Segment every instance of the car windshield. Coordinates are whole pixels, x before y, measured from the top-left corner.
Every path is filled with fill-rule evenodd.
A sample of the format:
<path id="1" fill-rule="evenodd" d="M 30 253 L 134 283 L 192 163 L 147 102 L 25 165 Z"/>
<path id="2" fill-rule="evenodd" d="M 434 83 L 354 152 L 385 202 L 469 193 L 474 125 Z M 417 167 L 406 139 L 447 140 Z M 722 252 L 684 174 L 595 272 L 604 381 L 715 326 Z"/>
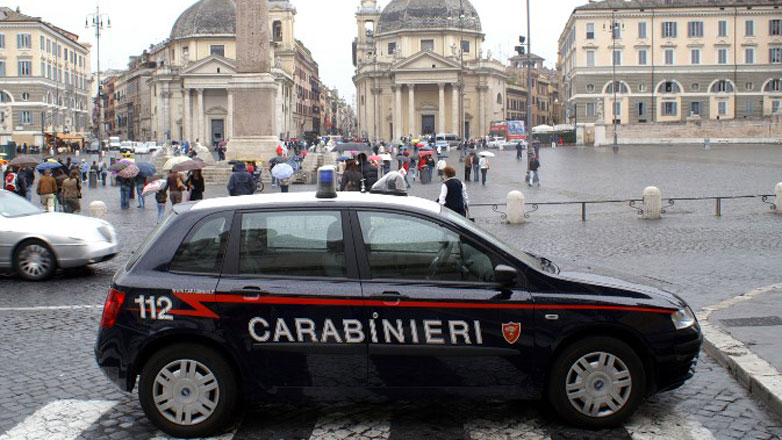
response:
<path id="1" fill-rule="evenodd" d="M 534 255 L 519 250 L 509 246 L 489 232 L 480 228 L 464 217 L 448 209 L 442 209 L 441 214 L 449 220 L 466 229 L 486 239 L 490 244 L 515 257 L 522 261 L 526 265 L 532 267 L 538 270 L 545 270 L 541 266 L 541 261 Z"/>
<path id="2" fill-rule="evenodd" d="M 43 211 L 23 198 L 3 190 L 0 194 L 0 215 L 7 218 L 14 218 L 39 214 Z"/>

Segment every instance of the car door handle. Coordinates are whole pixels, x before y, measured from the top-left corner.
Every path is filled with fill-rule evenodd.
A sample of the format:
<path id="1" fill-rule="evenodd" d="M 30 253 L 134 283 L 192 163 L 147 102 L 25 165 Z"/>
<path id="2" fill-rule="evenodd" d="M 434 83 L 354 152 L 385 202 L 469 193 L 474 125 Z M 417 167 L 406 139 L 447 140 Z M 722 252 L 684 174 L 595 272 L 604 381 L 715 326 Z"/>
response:
<path id="1" fill-rule="evenodd" d="M 380 294 L 375 294 L 371 295 L 372 298 L 385 299 L 392 299 L 397 300 L 404 299 L 408 299 L 409 297 L 405 295 L 403 295 L 399 292 L 393 291 L 387 291 Z"/>
<path id="2" fill-rule="evenodd" d="M 241 295 L 247 299 L 254 299 L 259 297 L 263 295 L 268 295 L 268 292 L 261 290 L 261 288 L 254 286 L 246 286 L 241 289 L 231 291 L 231 293 L 237 295 Z"/>

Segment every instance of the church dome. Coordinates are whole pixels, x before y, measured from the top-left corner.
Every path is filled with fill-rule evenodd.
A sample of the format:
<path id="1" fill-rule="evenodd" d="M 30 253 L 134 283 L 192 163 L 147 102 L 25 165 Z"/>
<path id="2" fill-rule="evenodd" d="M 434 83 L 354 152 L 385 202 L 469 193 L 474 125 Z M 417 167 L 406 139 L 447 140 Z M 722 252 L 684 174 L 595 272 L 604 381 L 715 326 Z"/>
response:
<path id="1" fill-rule="evenodd" d="M 194 4 L 182 13 L 175 23 L 172 29 L 170 38 L 173 40 L 203 36 L 222 35 L 235 35 L 236 31 L 236 5 L 234 0 L 200 0 Z"/>
<path id="2" fill-rule="evenodd" d="M 448 28 L 460 28 L 459 17 L 460 3 L 463 3 L 465 15 L 463 22 L 464 30 L 482 31 L 479 14 L 469 0 L 392 0 L 382 11 L 377 30 L 379 34 L 403 30 L 437 29 Z"/>

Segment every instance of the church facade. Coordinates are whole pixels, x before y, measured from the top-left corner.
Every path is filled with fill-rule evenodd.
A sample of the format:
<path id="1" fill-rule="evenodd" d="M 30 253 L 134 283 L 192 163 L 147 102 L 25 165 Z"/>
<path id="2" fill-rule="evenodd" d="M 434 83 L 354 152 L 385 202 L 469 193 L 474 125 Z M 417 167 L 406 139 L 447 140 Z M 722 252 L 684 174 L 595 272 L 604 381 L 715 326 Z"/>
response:
<path id="1" fill-rule="evenodd" d="M 233 94 L 228 84 L 236 77 L 236 5 L 234 0 L 199 0 L 182 14 L 173 26 L 170 39 L 152 48 L 149 55 L 156 67 L 148 82 L 151 105 L 151 121 L 152 137 L 161 144 L 177 140 L 199 141 L 204 145 L 213 145 L 218 142 L 231 139 L 233 135 Z M 318 92 L 319 83 L 318 66 L 307 49 L 294 36 L 296 10 L 288 0 L 269 0 L 269 16 L 273 50 L 271 64 L 277 88 L 276 126 L 281 139 L 301 136 L 318 124 L 315 120 L 319 97 L 313 91 Z M 298 80 L 295 72 L 308 72 L 308 81 L 304 87 Z"/>
<path id="2" fill-rule="evenodd" d="M 491 122 L 505 120 L 505 91 L 507 76 L 504 66 L 482 50 L 484 38 L 479 15 L 469 0 L 392 0 L 381 12 L 375 0 L 362 0 L 356 16 L 358 34 L 353 46 L 356 73 L 353 79 L 357 89 L 357 110 L 360 134 L 372 140 L 397 141 L 404 136 L 443 133 L 462 135 L 467 139 L 481 137 L 488 134 Z M 460 103 L 460 90 L 465 98 Z"/>

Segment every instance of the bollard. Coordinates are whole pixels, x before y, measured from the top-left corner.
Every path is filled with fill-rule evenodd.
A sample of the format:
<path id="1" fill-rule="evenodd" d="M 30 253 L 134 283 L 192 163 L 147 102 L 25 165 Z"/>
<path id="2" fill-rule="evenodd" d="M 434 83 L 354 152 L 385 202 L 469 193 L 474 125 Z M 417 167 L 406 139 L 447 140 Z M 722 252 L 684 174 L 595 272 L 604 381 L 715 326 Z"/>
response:
<path id="1" fill-rule="evenodd" d="M 94 201 L 89 204 L 89 210 L 90 216 L 94 218 L 105 219 L 107 218 L 108 209 L 105 203 L 101 201 Z"/>
<path id="2" fill-rule="evenodd" d="M 98 173 L 96 170 L 92 169 L 89 171 L 88 184 L 89 188 L 97 188 L 98 184 Z"/>
<path id="3" fill-rule="evenodd" d="M 506 200 L 508 212 L 507 213 L 507 221 L 511 224 L 521 224 L 526 222 L 525 211 L 525 198 L 522 192 L 518 191 L 512 191 L 508 193 Z"/>
<path id="4" fill-rule="evenodd" d="M 776 207 L 775 212 L 778 214 L 782 214 L 782 182 L 781 182 L 776 185 L 775 190 L 775 194 L 776 196 L 775 201 L 775 205 Z"/>
<path id="5" fill-rule="evenodd" d="M 644 211 L 643 216 L 644 219 L 661 219 L 662 201 L 661 192 L 659 188 L 651 186 L 644 189 L 643 194 Z"/>
<path id="6" fill-rule="evenodd" d="M 705 138 L 704 141 L 704 150 L 710 150 L 710 138 Z"/>

